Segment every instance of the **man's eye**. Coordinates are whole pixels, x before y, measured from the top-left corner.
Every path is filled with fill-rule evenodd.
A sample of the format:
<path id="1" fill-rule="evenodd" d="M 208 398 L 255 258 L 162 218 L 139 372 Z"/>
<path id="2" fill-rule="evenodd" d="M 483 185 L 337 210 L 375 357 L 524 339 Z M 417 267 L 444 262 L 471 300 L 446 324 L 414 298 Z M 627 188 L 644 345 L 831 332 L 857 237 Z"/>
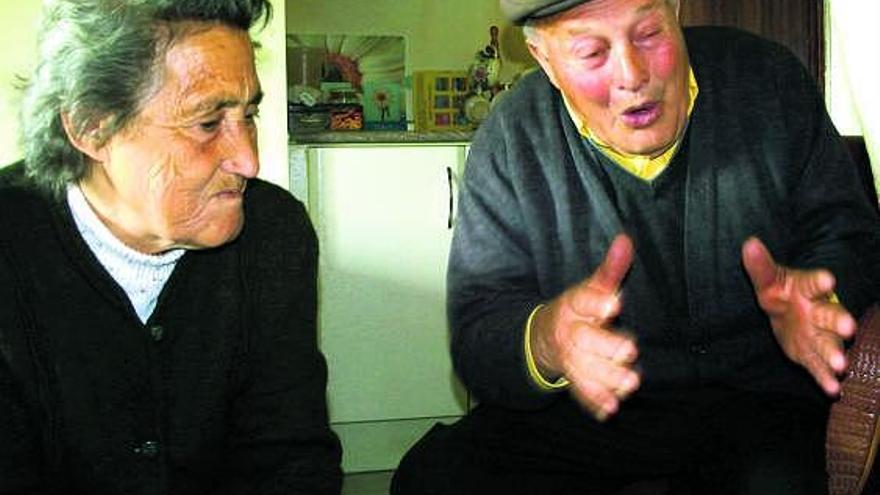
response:
<path id="1" fill-rule="evenodd" d="M 594 60 L 600 58 L 605 52 L 605 50 L 599 50 L 583 51 L 577 55 L 579 59 L 586 60 Z"/>
<path id="2" fill-rule="evenodd" d="M 661 30 L 650 30 L 652 31 L 647 31 L 643 33 L 638 36 L 638 39 L 642 41 L 646 41 L 650 40 L 654 38 L 661 33 Z"/>

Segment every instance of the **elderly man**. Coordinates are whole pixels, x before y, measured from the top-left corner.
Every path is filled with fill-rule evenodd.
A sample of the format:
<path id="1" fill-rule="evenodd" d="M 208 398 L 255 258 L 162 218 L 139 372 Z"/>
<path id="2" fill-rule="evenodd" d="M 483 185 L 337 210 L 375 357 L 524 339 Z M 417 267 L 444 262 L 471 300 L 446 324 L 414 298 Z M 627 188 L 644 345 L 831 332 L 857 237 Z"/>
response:
<path id="1" fill-rule="evenodd" d="M 501 0 L 502 7 L 514 22 L 523 23 L 530 51 L 543 70 L 524 77 L 479 130 L 470 153 L 449 265 L 449 314 L 455 367 L 479 405 L 454 426 L 437 426 L 408 453 L 395 476 L 393 493 L 614 493 L 642 482 L 676 493 L 789 494 L 825 493 L 823 438 L 829 399 L 839 392 L 838 376 L 847 366 L 842 343 L 854 334 L 855 319 L 878 294 L 880 221 L 806 71 L 787 50 L 758 37 L 728 28 L 680 29 L 677 0 Z"/>
<path id="2" fill-rule="evenodd" d="M 329 429 L 325 399 L 326 365 L 316 346 L 316 238 L 302 205 L 281 189 L 257 179 L 256 118 L 262 93 L 254 65 L 254 45 L 247 30 L 271 12 L 265 0 L 54 0 L 47 3 L 39 63 L 28 87 L 24 105 L 25 161 L 0 173 L 0 490 L 1 494 L 339 494 L 341 482 L 339 441 Z"/>

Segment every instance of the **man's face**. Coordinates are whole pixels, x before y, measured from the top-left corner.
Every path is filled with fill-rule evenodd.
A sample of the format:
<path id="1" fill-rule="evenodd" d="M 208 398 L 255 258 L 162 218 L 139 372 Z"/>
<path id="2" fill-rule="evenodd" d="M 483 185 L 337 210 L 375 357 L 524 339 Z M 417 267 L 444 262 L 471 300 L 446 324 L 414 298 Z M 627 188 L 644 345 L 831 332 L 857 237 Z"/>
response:
<path id="1" fill-rule="evenodd" d="M 217 246 L 236 238 L 244 222 L 242 204 L 246 179 L 256 176 L 259 166 L 257 152 L 255 119 L 261 92 L 254 65 L 252 44 L 246 32 L 219 25 L 199 26 L 177 41 L 165 54 L 158 87 L 131 123 L 110 139 L 103 150 L 102 161 L 94 165 L 82 185 L 88 199 L 114 234 L 136 249 L 146 252 L 158 252 L 174 247 L 203 248 Z"/>
<path id="2" fill-rule="evenodd" d="M 689 66 L 686 49 L 675 11 L 666 0 L 592 0 L 537 25 L 538 41 L 529 48 L 555 86 L 564 94 L 573 109 L 590 129 L 603 141 L 616 150 L 624 153 L 656 156 L 664 151 L 675 141 L 684 127 L 687 119 Z"/>

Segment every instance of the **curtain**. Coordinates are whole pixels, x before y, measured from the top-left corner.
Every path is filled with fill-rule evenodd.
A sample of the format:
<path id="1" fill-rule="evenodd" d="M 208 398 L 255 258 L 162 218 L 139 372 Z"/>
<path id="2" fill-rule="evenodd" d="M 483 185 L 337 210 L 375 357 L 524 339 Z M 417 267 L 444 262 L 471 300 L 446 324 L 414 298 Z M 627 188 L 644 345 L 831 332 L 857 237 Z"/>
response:
<path id="1" fill-rule="evenodd" d="M 877 25 L 880 14 L 880 0 L 826 0 L 826 14 L 829 20 L 828 44 L 829 92 L 828 97 L 835 124 L 840 126 L 837 116 L 842 112 L 849 112 L 852 125 L 857 133 L 861 133 L 864 137 L 871 163 L 876 189 L 880 192 L 880 90 L 880 57 L 877 52 L 880 47 L 880 30 Z"/>

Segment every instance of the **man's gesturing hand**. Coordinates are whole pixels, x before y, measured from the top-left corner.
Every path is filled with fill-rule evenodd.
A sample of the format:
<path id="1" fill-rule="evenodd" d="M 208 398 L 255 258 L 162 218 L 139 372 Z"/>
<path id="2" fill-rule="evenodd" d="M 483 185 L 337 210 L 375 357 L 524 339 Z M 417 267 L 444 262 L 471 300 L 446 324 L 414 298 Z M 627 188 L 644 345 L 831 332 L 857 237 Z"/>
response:
<path id="1" fill-rule="evenodd" d="M 828 395 L 834 396 L 841 390 L 837 375 L 845 371 L 847 363 L 843 350 L 843 339 L 853 337 L 857 323 L 844 307 L 831 301 L 835 283 L 833 275 L 825 270 L 795 270 L 778 265 L 762 242 L 754 237 L 745 242 L 742 248 L 743 263 L 753 285 L 759 304 L 769 317 L 776 338 L 785 353 L 789 358 L 805 367 Z"/>
<path id="2" fill-rule="evenodd" d="M 610 325 L 621 310 L 619 287 L 631 265 L 633 257 L 633 244 L 627 236 L 619 235 L 614 239 L 602 263 L 592 275 L 550 302 L 535 315 L 530 336 L 532 350 L 539 370 L 545 378 L 563 375 L 570 381 L 572 394 L 598 419 L 603 420 L 618 410 L 619 402 L 639 387 L 640 377 L 632 368 L 637 356 L 637 347 L 631 338 L 614 330 Z"/>

